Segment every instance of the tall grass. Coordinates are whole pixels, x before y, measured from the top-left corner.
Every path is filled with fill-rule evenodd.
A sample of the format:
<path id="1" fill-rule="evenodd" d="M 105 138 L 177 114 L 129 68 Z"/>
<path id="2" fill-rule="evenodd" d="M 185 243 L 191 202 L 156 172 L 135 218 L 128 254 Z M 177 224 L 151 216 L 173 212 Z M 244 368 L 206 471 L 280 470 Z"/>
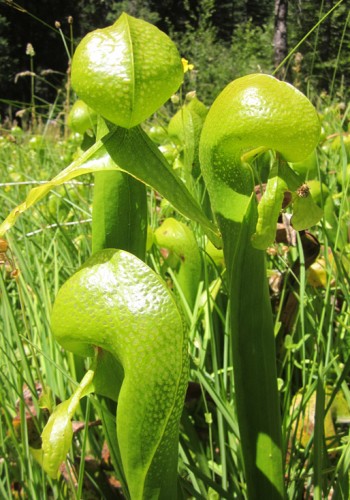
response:
<path id="1" fill-rule="evenodd" d="M 18 492 L 28 498 L 46 498 L 50 491 L 57 498 L 62 486 L 44 478 L 40 468 L 31 457 L 28 446 L 36 446 L 48 412 L 39 407 L 38 396 L 44 391 L 49 406 L 58 399 L 65 400 L 77 381 L 77 365 L 71 354 L 63 352 L 51 339 L 49 319 L 52 303 L 60 285 L 90 255 L 89 232 L 86 222 L 78 222 L 90 218 L 89 202 L 92 188 L 88 178 L 85 184 L 75 184 L 67 186 L 60 192 L 54 192 L 35 210 L 28 219 L 24 218 L 8 237 L 9 250 L 2 257 L 0 280 L 0 325 L 1 333 L 0 340 L 1 378 L 0 389 L 1 411 L 1 497 L 10 498 Z M 1 169 L 7 173 L 2 177 L 1 192 L 1 218 L 13 208 L 37 179 L 47 178 L 63 166 L 62 154 L 66 154 L 68 144 L 58 144 L 40 135 L 40 147 L 31 145 L 32 137 L 19 138 L 14 143 L 11 136 L 4 136 L 0 153 Z M 24 397 L 24 387 L 28 394 Z"/>

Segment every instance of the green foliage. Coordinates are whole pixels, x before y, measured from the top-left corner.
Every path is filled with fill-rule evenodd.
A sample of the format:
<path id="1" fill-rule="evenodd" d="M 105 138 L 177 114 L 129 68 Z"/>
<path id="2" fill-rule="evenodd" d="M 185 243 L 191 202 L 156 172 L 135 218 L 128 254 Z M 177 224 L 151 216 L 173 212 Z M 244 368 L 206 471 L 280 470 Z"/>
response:
<path id="1" fill-rule="evenodd" d="M 322 96 L 318 101 L 322 130 L 319 143 L 320 121 L 309 101 L 297 90 L 266 75 L 256 74 L 243 77 L 228 85 L 209 110 L 191 93 L 182 106 L 175 107 L 178 96 L 173 97 L 174 118 L 158 110 L 153 123 L 126 129 L 99 118 L 96 130 L 85 135 L 56 136 L 26 134 L 18 127 L 0 137 L 0 159 L 12 182 L 1 186 L 1 217 L 0 236 L 9 240 L 0 240 L 0 319 L 1 407 L 0 446 L 5 460 L 0 460 L 0 493 L 7 499 L 15 489 L 29 498 L 109 497 L 118 495 L 105 474 L 119 479 L 125 498 L 228 498 L 339 497 L 349 484 L 348 452 L 349 392 L 349 249 L 347 225 L 349 215 L 347 109 Z M 201 1 L 193 20 L 203 35 L 215 41 L 214 1 Z M 292 167 L 316 149 L 318 158 L 300 176 Z M 20 181 L 54 178 L 24 194 Z M 91 242 L 92 187 L 89 176 L 83 185 L 75 180 L 78 175 L 95 173 Z M 84 362 L 49 340 L 52 331 L 62 346 L 88 358 Z M 111 464 L 101 460 L 104 438 L 108 442 Z M 185 398 L 188 351 L 190 358 L 190 384 Z M 254 36 L 246 46 L 253 58 Z M 256 179 L 267 181 L 265 194 Z M 165 158 L 160 151 L 166 147 L 173 153 Z M 224 250 L 210 248 L 209 238 Z M 247 2 L 240 2 L 242 16 Z"/>
<path id="2" fill-rule="evenodd" d="M 23 410 L 28 402 L 23 400 L 21 380 L 29 384 L 34 402 L 38 397 L 30 380 L 40 378 L 35 359 L 43 372 L 45 394 L 49 394 L 49 387 L 60 400 L 68 399 L 76 388 L 75 380 L 82 378 L 83 368 L 56 344 L 48 341 L 51 335 L 48 321 L 53 301 L 59 287 L 87 258 L 91 244 L 89 223 L 67 225 L 90 217 L 92 187 L 87 180 L 86 184 L 65 184 L 61 191 L 56 187 L 52 198 L 59 201 L 59 212 L 49 210 L 50 200 L 44 199 L 30 213 L 30 217 L 22 216 L 8 238 L 16 265 L 22 271 L 18 286 L 7 270 L 1 279 L 1 329 L 3 333 L 1 346 L 2 376 L 1 400 L 3 424 L 1 445 L 3 456 L 11 458 L 11 466 L 1 468 L 1 486 L 4 497 L 10 496 L 13 481 L 32 498 L 44 498 L 48 487 L 58 499 L 73 495 L 76 487 L 65 474 L 57 481 L 42 476 L 40 467 L 32 457 L 27 445 L 34 446 L 33 433 L 29 436 L 22 420 L 21 435 L 15 433 L 16 400 L 20 399 Z M 300 287 L 296 286 L 293 294 L 300 308 L 292 323 L 292 329 L 285 333 L 280 321 L 286 313 L 283 299 L 277 303 L 273 318 L 279 347 L 277 354 L 283 424 L 283 445 L 288 457 L 285 469 L 288 497 L 297 497 L 312 489 L 314 468 L 312 441 L 305 449 L 293 430 L 299 421 L 310 418 L 309 433 L 311 441 L 314 414 L 308 405 L 311 395 L 316 396 L 314 381 L 315 370 L 320 362 L 331 360 L 321 377 L 331 386 L 331 394 L 345 394 L 349 405 L 349 396 L 344 381 L 348 380 L 348 355 L 349 293 L 345 270 L 348 265 L 348 251 L 337 252 L 333 239 L 329 239 L 331 226 L 320 223 L 312 230 L 322 244 L 331 248 L 339 261 L 323 249 L 317 266 L 302 274 Z M 222 498 L 245 495 L 242 459 L 237 427 L 231 356 L 225 336 L 225 318 L 227 303 L 225 279 L 211 260 L 207 260 L 199 283 L 197 297 L 191 310 L 183 302 L 185 314 L 184 318 L 189 330 L 189 346 L 192 365 L 190 390 L 182 417 L 179 466 L 183 497 L 215 494 Z M 10 165 L 9 177 L 16 185 L 1 188 L 3 218 L 23 197 L 25 188 L 17 183 L 21 180 L 46 177 L 66 164 L 63 158 L 65 150 L 77 151 L 77 143 L 73 135 L 68 143 L 43 140 L 43 148 L 29 147 L 31 137 L 22 134 L 15 143 L 4 137 L 1 142 L 1 160 L 4 167 Z M 331 138 L 323 140 L 323 147 L 318 153 L 321 174 L 333 199 L 333 228 L 336 235 L 349 213 L 348 199 L 337 180 L 337 173 L 348 158 L 345 150 Z M 337 451 L 325 457 L 326 492 L 334 485 L 336 491 L 345 485 L 348 477 L 347 457 L 346 408 L 341 421 L 335 420 Z M 73 445 L 69 452 L 70 465 L 79 477 L 79 484 L 90 476 L 89 469 L 79 475 L 79 464 L 73 458 L 90 454 L 99 460 L 103 443 L 103 434 L 92 426 L 87 432 L 87 443 L 83 442 L 83 434 L 75 431 Z M 268 258 L 268 274 L 285 270 L 303 255 L 302 250 L 291 246 L 288 254 L 278 245 L 273 247 L 277 253 Z M 171 268 L 167 268 L 154 245 L 148 253 L 148 260 L 175 289 L 181 305 L 183 292 Z M 322 127 L 329 133 L 342 130 L 342 118 L 336 105 L 328 103 L 323 109 Z M 102 413 L 101 405 L 94 396 L 88 396 L 92 403 L 89 418 L 83 400 L 74 417 L 75 422 L 88 418 L 91 423 Z M 149 191 L 149 202 L 152 209 L 151 222 L 155 229 L 160 223 L 154 191 Z M 290 412 L 291 398 L 303 386 L 306 395 L 294 412 Z M 205 242 L 196 224 L 189 223 L 201 252 L 205 251 Z M 39 436 L 47 418 L 47 412 L 39 409 L 35 425 Z M 18 335 L 18 330 L 30 340 L 34 334 L 35 356 L 20 354 L 22 341 L 27 354 L 33 345 Z M 107 480 L 99 473 L 95 478 L 95 495 L 102 498 L 106 493 L 99 489 Z M 26 312 L 26 326 L 23 330 L 22 306 Z M 17 285 L 22 292 L 22 303 L 18 302 Z M 322 207 L 326 198 L 315 194 Z M 205 397 L 196 392 L 199 382 Z M 332 302 L 329 298 L 337 296 L 341 302 Z M 315 288 L 315 277 L 323 283 Z M 103 419 L 112 419 L 111 413 L 106 413 Z M 18 382 L 19 369 L 24 375 Z M 32 477 L 31 484 L 23 478 Z"/>
<path id="3" fill-rule="evenodd" d="M 198 27 L 192 23 L 190 18 L 186 24 L 186 30 L 183 32 L 172 32 L 171 35 L 179 47 L 180 51 L 195 67 L 195 71 L 190 73 L 190 80 L 185 90 L 197 90 L 205 102 L 211 102 L 220 88 L 225 82 L 233 76 L 233 69 L 230 64 L 229 47 L 228 43 L 220 43 L 217 34 L 217 28 L 213 25 L 211 17 L 211 12 L 200 11 L 198 23 Z"/>
<path id="4" fill-rule="evenodd" d="M 0 87 L 6 100 L 23 102 L 19 108 L 30 101 L 30 83 L 28 77 L 21 77 L 13 84 L 16 74 L 29 70 L 25 49 L 27 42 L 33 43 L 36 53 L 35 64 L 37 94 L 49 104 L 56 98 L 57 89 L 66 83 L 67 60 L 62 55 L 62 38 L 53 25 L 53 15 L 61 24 L 61 34 L 65 36 L 69 47 L 81 39 L 87 32 L 113 23 L 123 11 L 152 23 L 169 33 L 178 46 L 183 56 L 195 63 L 195 71 L 185 90 L 196 89 L 204 102 L 209 104 L 228 81 L 252 72 L 273 72 L 273 58 L 274 2 L 270 0 L 263 2 L 252 0 L 234 0 L 230 2 L 216 2 L 212 0 L 203 0 L 196 2 L 167 0 L 161 3 L 150 0 L 135 0 L 94 2 L 89 0 L 73 5 L 69 0 L 60 2 L 59 8 L 52 0 L 48 0 L 17 11 L 11 7 L 9 2 L 1 1 L 3 33 L 1 40 L 6 49 L 1 56 L 3 60 Z M 349 42 L 347 26 L 349 21 L 345 0 L 334 11 L 302 44 L 294 61 L 289 62 L 287 74 L 289 79 L 306 92 L 310 89 L 319 92 L 324 89 L 334 95 L 334 88 L 346 95 L 347 89 L 344 83 L 348 77 L 347 55 Z M 290 3 L 288 21 L 288 43 L 291 50 L 333 5 L 326 1 L 307 0 L 300 3 Z M 22 32 L 35 34 L 35 38 L 22 41 Z M 66 22 L 69 15 L 73 20 L 73 25 Z M 15 24 L 16 30 L 8 29 Z"/>
<path id="5" fill-rule="evenodd" d="M 273 37 L 272 24 L 265 24 L 261 26 L 255 26 L 250 18 L 248 21 L 237 26 L 232 36 L 231 53 L 236 78 L 248 73 L 253 73 L 258 71 L 266 74 L 272 70 L 273 48 L 271 41 Z"/>
<path id="6" fill-rule="evenodd" d="M 111 24 L 124 12 L 131 16 L 139 18 L 144 20 L 152 24 L 157 25 L 160 19 L 159 13 L 157 11 L 157 5 L 154 5 L 154 2 L 147 0 L 123 0 L 118 2 L 111 1 L 107 2 L 108 4 L 108 12 L 106 18 L 106 23 Z"/>
<path id="7" fill-rule="evenodd" d="M 118 399 L 117 424 L 117 438 L 130 497 L 134 499 L 151 498 L 176 498 L 178 423 L 181 414 L 188 376 L 187 340 L 184 330 L 180 313 L 168 289 L 159 277 L 148 266 L 131 254 L 122 250 L 105 249 L 97 252 L 85 263 L 83 267 L 66 282 L 57 295 L 52 314 L 52 329 L 57 341 L 67 349 L 83 356 L 91 356 L 94 350 L 102 349 L 111 353 L 122 366 L 124 375 Z M 57 472 L 62 459 L 61 455 L 51 459 Z M 48 453 L 46 434 L 42 434 L 44 454 Z M 69 422 L 60 423 L 63 442 L 64 430 L 69 427 Z M 106 379 L 114 375 L 108 367 L 104 367 Z M 113 386 L 112 399 L 118 389 L 116 380 L 116 387 Z"/>
<path id="8" fill-rule="evenodd" d="M 282 446 L 282 437 L 280 433 L 280 415 L 275 371 L 274 330 L 267 284 L 264 278 L 266 271 L 263 251 L 274 241 L 278 213 L 281 208 L 284 192 L 294 188 L 283 170 L 283 166 L 272 171 L 270 181 L 259 205 L 259 220 L 257 203 L 254 195 L 253 172 L 244 159 L 256 149 L 273 149 L 290 161 L 306 158 L 316 146 L 319 138 L 320 128 L 318 117 L 310 102 L 299 92 L 292 87 L 269 76 L 256 74 L 240 78 L 228 84 L 212 105 L 203 127 L 200 142 L 200 159 L 203 176 L 211 199 L 212 208 L 222 234 L 230 301 L 230 327 L 237 411 L 249 498 L 284 498 Z M 322 213 L 311 222 L 317 223 Z"/>
<path id="9" fill-rule="evenodd" d="M 216 10 L 213 1 L 208 2 L 200 2 L 195 19 L 190 18 L 195 16 L 188 6 L 189 19 L 185 24 L 185 31 L 178 32 L 171 30 L 172 37 L 177 43 L 181 51 L 185 56 L 195 67 L 185 88 L 189 90 L 195 88 L 205 103 L 210 103 L 217 96 L 218 90 L 222 89 L 228 82 L 247 73 L 267 70 L 272 71 L 272 61 L 271 30 L 265 26 L 255 26 L 249 16 L 235 26 L 232 25 L 230 31 L 225 38 L 220 38 L 220 25 L 214 23 Z"/>
<path id="10" fill-rule="evenodd" d="M 72 85 L 74 89 L 83 100 L 98 113 L 113 123 L 126 128 L 130 128 L 138 125 L 153 114 L 181 85 L 183 78 L 183 69 L 180 56 L 174 43 L 162 32 L 150 24 L 123 13 L 112 26 L 99 30 L 95 30 L 84 37 L 76 49 L 72 62 Z"/>
<path id="11" fill-rule="evenodd" d="M 53 479 L 57 479 L 60 465 L 65 459 L 70 448 L 73 435 L 73 427 L 71 421 L 78 408 L 81 397 L 92 391 L 89 388 L 94 373 L 90 370 L 87 373 L 72 396 L 67 400 L 59 404 L 52 413 L 41 435 L 42 445 L 41 450 L 36 450 L 32 451 L 33 455 L 43 468 L 46 473 Z"/>
<path id="12" fill-rule="evenodd" d="M 349 22 L 348 6 L 346 1 L 340 2 L 332 2 L 324 1 L 315 3 L 311 0 L 306 0 L 299 4 L 290 3 L 289 16 L 290 21 L 289 30 L 289 45 L 291 49 L 306 33 L 313 28 L 316 19 L 320 19 L 332 8 L 338 3 L 338 7 L 320 25 L 300 47 L 298 58 L 302 62 L 295 64 L 290 78 L 296 77 L 295 69 L 301 73 L 302 87 L 304 91 L 311 90 L 317 92 L 325 90 L 335 96 L 335 88 L 341 95 L 346 91 L 344 87 L 344 81 L 347 77 L 347 55 L 350 42 L 348 26 Z"/>
<path id="13" fill-rule="evenodd" d="M 196 300 L 198 284 L 201 276 L 201 260 L 198 245 L 194 235 L 187 225 L 173 218 L 166 218 L 154 233 L 154 241 L 159 247 L 169 251 L 169 255 L 165 260 L 164 265 L 174 269 L 177 282 L 190 308 L 193 308 Z"/>

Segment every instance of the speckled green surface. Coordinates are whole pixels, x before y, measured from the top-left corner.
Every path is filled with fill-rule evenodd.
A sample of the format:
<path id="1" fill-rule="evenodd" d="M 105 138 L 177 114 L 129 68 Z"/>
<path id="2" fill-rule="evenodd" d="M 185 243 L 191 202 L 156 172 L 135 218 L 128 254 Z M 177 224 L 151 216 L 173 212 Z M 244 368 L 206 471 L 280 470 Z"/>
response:
<path id="1" fill-rule="evenodd" d="M 200 144 L 200 158 L 202 171 L 215 211 L 222 214 L 234 221 L 241 221 L 246 211 L 253 188 L 253 178 L 251 168 L 241 161 L 241 156 L 245 153 L 259 147 L 276 150 L 284 156 L 286 160 L 296 162 L 306 158 L 316 147 L 320 132 L 320 124 L 316 111 L 309 100 L 300 92 L 292 86 L 269 75 L 253 74 L 235 80 L 225 87 L 210 109 L 203 127 Z"/>
<path id="2" fill-rule="evenodd" d="M 261 146 L 279 151 L 289 161 L 296 162 L 302 160 L 312 153 L 318 141 L 320 130 L 320 124 L 316 111 L 309 100 L 300 92 L 296 88 L 269 75 L 259 74 L 252 74 L 233 81 L 225 88 L 216 100 L 209 111 L 202 135 L 202 145 L 212 149 L 218 146 L 229 151 L 234 155 L 241 155 L 245 152 Z"/>
<path id="3" fill-rule="evenodd" d="M 172 296 L 160 278 L 138 258 L 124 251 L 107 249 L 95 253 L 78 272 L 65 283 L 57 295 L 52 314 L 52 329 L 56 339 L 65 348 L 81 355 L 92 355 L 93 346 L 98 346 L 112 353 L 124 368 L 125 377 L 119 395 L 117 417 L 117 431 L 123 464 L 132 499 L 150 498 L 156 492 L 162 497 L 165 485 L 171 484 L 176 492 L 178 429 L 187 383 L 187 343 L 181 317 Z M 172 498 L 170 493 L 163 498 Z"/>
<path id="4" fill-rule="evenodd" d="M 154 26 L 144 21 L 132 17 L 124 13 L 112 26 L 94 31 L 85 36 L 78 46 L 74 55 L 72 63 L 72 85 L 79 97 L 98 113 L 117 125 L 127 128 L 135 126 L 153 114 L 181 85 L 183 78 L 183 69 L 181 59 L 175 45 L 167 35 Z"/>

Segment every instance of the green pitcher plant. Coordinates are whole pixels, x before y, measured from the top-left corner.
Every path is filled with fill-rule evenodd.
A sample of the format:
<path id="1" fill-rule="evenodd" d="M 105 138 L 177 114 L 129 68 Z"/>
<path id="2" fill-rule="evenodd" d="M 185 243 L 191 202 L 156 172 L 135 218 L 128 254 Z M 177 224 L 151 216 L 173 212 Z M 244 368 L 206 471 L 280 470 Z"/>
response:
<path id="1" fill-rule="evenodd" d="M 170 123 L 169 134 L 184 145 L 183 160 L 187 173 L 204 182 L 210 198 L 210 209 L 201 205 L 140 125 L 156 111 L 180 88 L 184 77 L 184 67 L 176 47 L 169 37 L 147 22 L 123 14 L 112 26 L 89 33 L 78 45 L 72 61 L 72 85 L 79 98 L 71 118 L 71 127 L 88 134 L 93 143 L 80 156 L 50 181 L 30 191 L 25 201 L 13 210 L 0 226 L 0 238 L 14 225 L 18 216 L 39 201 L 53 188 L 86 173 L 95 173 L 92 224 L 92 256 L 68 280 L 59 291 L 53 307 L 51 322 L 53 336 L 66 349 L 91 360 L 90 368 L 70 398 L 56 407 L 42 433 L 42 449 L 34 453 L 49 476 L 56 478 L 69 450 L 73 433 L 71 421 L 82 397 L 93 392 L 117 403 L 116 428 L 110 442 L 125 496 L 133 499 L 178 499 L 177 478 L 179 425 L 189 376 L 189 364 L 184 313 L 177 298 L 160 276 L 145 263 L 148 220 L 147 189 L 153 189 L 169 202 L 184 218 L 192 221 L 209 244 L 223 250 L 226 271 L 219 280 L 225 280 L 229 298 L 229 332 L 234 375 L 234 388 L 248 499 L 281 499 L 285 497 L 280 412 L 277 383 L 273 320 L 266 275 L 265 250 L 274 240 L 276 225 L 285 193 L 289 191 L 293 211 L 292 224 L 297 231 L 317 223 L 323 213 L 313 200 L 308 187 L 291 165 L 313 154 L 320 134 L 318 115 L 306 97 L 290 85 L 265 74 L 250 75 L 234 81 L 223 90 L 208 112 L 196 98 L 186 104 Z M 185 222 L 169 217 L 154 232 L 154 242 L 175 256 L 174 269 L 189 308 L 196 303 L 196 283 L 200 282 L 202 261 L 196 238 Z M 253 158 L 269 150 L 273 151 L 274 159 L 261 201 L 256 202 Z"/>
<path id="2" fill-rule="evenodd" d="M 187 342 L 180 312 L 171 294 L 160 277 L 145 264 L 131 253 L 123 250 L 105 249 L 96 252 L 63 286 L 58 293 L 52 312 L 52 329 L 56 339 L 63 347 L 81 356 L 96 357 L 96 365 L 105 350 L 113 356 L 122 369 L 113 371 L 114 366 L 109 363 L 103 367 L 103 371 L 97 378 L 97 388 L 93 377 L 91 383 L 84 388 L 84 394 L 90 389 L 101 393 L 117 401 L 117 438 L 129 494 L 131 498 L 176 498 L 177 467 L 179 420 L 181 415 L 188 376 Z M 57 450 L 62 449 L 61 461 L 67 452 L 56 435 L 58 422 L 66 408 L 57 407 L 48 424 L 50 431 L 44 430 L 43 438 L 44 464 L 47 471 L 57 473 Z M 106 383 L 114 374 L 114 380 Z"/>
<path id="3" fill-rule="evenodd" d="M 317 145 L 320 132 L 320 125 L 316 112 L 308 99 L 293 87 L 268 75 L 255 74 L 238 79 L 227 86 L 212 105 L 203 127 L 200 145 L 200 158 L 203 175 L 210 195 L 213 210 L 222 234 L 230 301 L 230 326 L 236 402 L 249 499 L 267 498 L 278 499 L 284 498 L 283 464 L 281 426 L 275 360 L 274 329 L 266 273 L 264 249 L 273 242 L 277 219 L 282 206 L 283 196 L 286 191 L 292 191 L 294 200 L 294 227 L 299 229 L 317 222 L 321 214 L 313 202 L 311 196 L 298 193 L 298 178 L 286 162 L 296 162 L 309 155 Z M 254 191 L 254 175 L 248 159 L 254 155 L 267 149 L 276 150 L 276 162 L 272 167 L 263 198 L 258 206 Z"/>

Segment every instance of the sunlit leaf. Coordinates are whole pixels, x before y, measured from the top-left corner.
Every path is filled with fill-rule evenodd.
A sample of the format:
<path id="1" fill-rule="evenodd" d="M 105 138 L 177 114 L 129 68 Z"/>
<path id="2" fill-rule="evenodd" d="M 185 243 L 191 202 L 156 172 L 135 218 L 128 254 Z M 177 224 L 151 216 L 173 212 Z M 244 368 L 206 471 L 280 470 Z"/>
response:
<path id="1" fill-rule="evenodd" d="M 79 404 L 81 398 L 93 390 L 93 385 L 91 384 L 94 374 L 93 370 L 89 370 L 86 374 L 76 390 L 70 398 L 58 405 L 50 417 L 42 433 L 42 450 L 34 453 L 35 457 L 41 464 L 46 473 L 55 480 L 58 475 L 60 465 L 65 460 L 70 447 L 73 435 L 73 429 L 71 420 Z"/>
<path id="2" fill-rule="evenodd" d="M 150 140 L 140 126 L 128 130 L 123 128 L 110 125 L 110 132 L 90 148 L 77 160 L 73 162 L 50 181 L 30 191 L 25 201 L 14 209 L 0 226 L 0 237 L 4 235 L 15 223 L 19 215 L 39 201 L 53 188 L 86 173 L 114 170 L 124 171 L 155 189 L 171 203 L 180 212 L 187 217 L 200 223 L 207 234 L 217 246 L 220 246 L 220 240 L 216 226 L 208 220 L 200 206 L 190 193 L 186 187 L 173 171 L 154 143 Z"/>
<path id="3" fill-rule="evenodd" d="M 300 231 L 311 227 L 315 225 L 319 222 L 323 215 L 323 210 L 315 203 L 310 195 L 303 197 L 297 196 L 294 197 L 293 204 L 293 215 L 291 221 L 293 226 L 295 230 Z"/>
<path id="4" fill-rule="evenodd" d="M 255 233 L 252 238 L 252 243 L 255 248 L 264 250 L 265 249 L 274 242 L 276 233 L 276 226 L 282 205 L 284 194 L 288 189 L 286 182 L 279 176 L 277 164 L 272 170 L 266 186 L 266 190 L 258 206 L 258 220 Z"/>
<path id="5" fill-rule="evenodd" d="M 42 467 L 49 476 L 56 479 L 58 475 L 60 465 L 65 459 L 70 447 L 73 435 L 73 430 L 69 411 L 70 399 L 57 406 L 54 412 L 51 416 L 42 434 Z"/>

